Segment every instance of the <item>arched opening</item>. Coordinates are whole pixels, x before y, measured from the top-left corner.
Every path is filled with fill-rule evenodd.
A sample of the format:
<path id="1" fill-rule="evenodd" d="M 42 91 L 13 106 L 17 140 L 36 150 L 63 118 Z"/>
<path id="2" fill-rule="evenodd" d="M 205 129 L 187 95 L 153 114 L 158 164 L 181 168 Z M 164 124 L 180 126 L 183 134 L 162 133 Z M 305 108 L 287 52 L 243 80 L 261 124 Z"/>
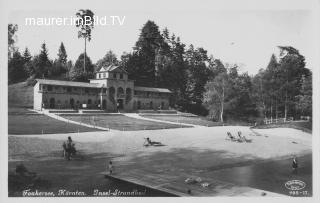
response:
<path id="1" fill-rule="evenodd" d="M 114 96 L 115 94 L 115 88 L 114 87 L 110 87 L 109 90 L 109 94 L 110 96 Z"/>
<path id="2" fill-rule="evenodd" d="M 71 108 L 74 108 L 74 100 L 75 99 L 71 98 L 69 103 Z"/>
<path id="3" fill-rule="evenodd" d="M 102 103 L 102 108 L 105 109 L 106 109 L 106 100 L 104 99 Z"/>
<path id="4" fill-rule="evenodd" d="M 126 103 L 129 103 L 132 98 L 132 92 L 131 88 L 126 88 Z"/>
<path id="5" fill-rule="evenodd" d="M 121 87 L 120 86 L 117 90 L 117 97 L 120 97 L 124 95 L 124 89 Z"/>
<path id="6" fill-rule="evenodd" d="M 55 99 L 54 98 L 50 98 L 49 105 L 49 107 L 53 109 L 54 107 L 55 109 Z"/>
<path id="7" fill-rule="evenodd" d="M 114 87 L 110 87 L 109 89 L 109 93 L 108 97 L 109 95 L 109 100 L 115 105 L 116 104 L 115 97 L 115 88 Z"/>

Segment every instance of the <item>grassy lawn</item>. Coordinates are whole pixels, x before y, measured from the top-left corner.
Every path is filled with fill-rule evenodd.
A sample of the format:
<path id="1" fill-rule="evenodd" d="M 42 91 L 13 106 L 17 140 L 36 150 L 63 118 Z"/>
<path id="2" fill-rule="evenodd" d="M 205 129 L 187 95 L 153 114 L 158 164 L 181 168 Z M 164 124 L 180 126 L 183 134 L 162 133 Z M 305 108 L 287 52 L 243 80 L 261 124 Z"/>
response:
<path id="1" fill-rule="evenodd" d="M 123 115 L 86 115 L 87 116 L 79 115 L 63 115 L 62 117 L 79 122 L 85 123 L 102 127 L 106 127 L 112 129 L 128 131 L 145 130 L 165 129 L 187 127 L 173 124 L 169 124 L 163 123 L 137 119 L 128 117 Z"/>
<path id="2" fill-rule="evenodd" d="M 214 122 L 207 120 L 205 120 L 199 117 L 188 117 L 176 115 L 168 116 L 154 115 L 150 116 L 148 115 L 144 115 L 144 117 L 154 119 L 166 121 L 176 122 L 181 123 L 191 124 L 205 126 L 211 127 L 214 126 L 221 126 L 221 123 L 219 122 Z"/>
<path id="3" fill-rule="evenodd" d="M 67 133 L 71 133 L 78 132 L 100 131 L 99 129 L 90 128 L 83 126 L 68 123 L 54 119 L 44 115 L 38 114 L 29 114 L 21 112 L 20 111 L 21 115 L 17 114 L 9 113 L 8 118 L 8 134 L 44 134 Z"/>

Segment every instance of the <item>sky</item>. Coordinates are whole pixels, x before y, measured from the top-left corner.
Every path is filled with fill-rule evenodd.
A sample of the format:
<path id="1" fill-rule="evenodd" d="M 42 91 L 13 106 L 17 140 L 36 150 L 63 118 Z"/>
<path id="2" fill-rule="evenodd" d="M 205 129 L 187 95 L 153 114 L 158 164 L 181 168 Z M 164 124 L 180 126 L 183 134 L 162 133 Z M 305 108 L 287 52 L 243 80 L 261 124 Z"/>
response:
<path id="1" fill-rule="evenodd" d="M 233 7 L 228 5 L 221 8 L 214 1 L 202 3 L 198 1 L 188 1 L 187 5 L 174 3 L 167 1 L 157 1 L 158 6 L 153 3 L 135 4 L 124 6 L 113 1 L 101 1 L 87 8 L 92 10 L 99 17 L 106 16 L 109 23 L 111 23 L 111 16 L 125 17 L 123 24 L 115 23 L 115 25 L 96 25 L 92 32 L 92 39 L 87 45 L 87 53 L 94 63 L 105 55 L 108 50 L 112 50 L 119 58 L 123 52 L 130 52 L 138 39 L 141 27 L 149 20 L 154 21 L 162 31 L 166 26 L 170 32 L 180 37 L 182 42 L 188 45 L 192 44 L 196 47 L 202 47 L 207 50 L 209 55 L 221 60 L 225 63 L 235 63 L 242 64 L 241 71 L 256 74 L 260 68 L 266 68 L 272 54 L 279 54 L 278 46 L 292 46 L 299 50 L 306 58 L 307 67 L 312 69 L 314 35 L 313 14 L 310 9 L 282 7 L 277 9 L 271 8 L 252 8 L 248 6 Z M 78 28 L 70 25 L 35 26 L 25 25 L 25 18 L 31 17 L 36 18 L 66 18 L 75 17 L 75 13 L 80 9 L 75 6 L 62 8 L 40 7 L 31 8 L 12 8 L 9 13 L 9 22 L 18 24 L 19 29 L 17 33 L 17 45 L 20 51 L 28 47 L 32 55 L 39 53 L 41 45 L 44 41 L 49 51 L 49 56 L 53 59 L 57 57 L 57 53 L 61 42 L 65 45 L 68 56 L 74 63 L 84 48 L 84 40 L 77 37 Z"/>

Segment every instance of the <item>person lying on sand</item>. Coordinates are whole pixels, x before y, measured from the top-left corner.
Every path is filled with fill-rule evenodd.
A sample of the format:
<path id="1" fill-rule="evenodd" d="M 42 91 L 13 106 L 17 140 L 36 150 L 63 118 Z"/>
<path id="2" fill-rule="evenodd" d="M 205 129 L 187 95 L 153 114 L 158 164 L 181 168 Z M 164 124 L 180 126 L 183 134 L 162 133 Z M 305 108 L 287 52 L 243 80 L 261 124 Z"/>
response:
<path id="1" fill-rule="evenodd" d="M 145 138 L 143 139 L 145 139 L 144 146 L 147 146 L 152 145 L 150 146 L 157 145 L 162 145 L 162 143 L 161 142 L 157 142 L 151 141 L 149 137 Z"/>

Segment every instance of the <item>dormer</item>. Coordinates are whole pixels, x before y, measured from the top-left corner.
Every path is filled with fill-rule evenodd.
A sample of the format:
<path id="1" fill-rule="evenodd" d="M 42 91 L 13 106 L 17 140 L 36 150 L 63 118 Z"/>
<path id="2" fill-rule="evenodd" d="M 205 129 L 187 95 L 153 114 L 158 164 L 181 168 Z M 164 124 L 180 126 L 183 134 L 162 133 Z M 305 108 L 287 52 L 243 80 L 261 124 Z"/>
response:
<path id="1" fill-rule="evenodd" d="M 119 66 L 112 65 L 108 66 L 104 66 L 97 70 L 95 74 L 95 79 L 107 79 L 124 80 L 128 80 L 128 75 L 126 71 L 121 67 Z"/>

